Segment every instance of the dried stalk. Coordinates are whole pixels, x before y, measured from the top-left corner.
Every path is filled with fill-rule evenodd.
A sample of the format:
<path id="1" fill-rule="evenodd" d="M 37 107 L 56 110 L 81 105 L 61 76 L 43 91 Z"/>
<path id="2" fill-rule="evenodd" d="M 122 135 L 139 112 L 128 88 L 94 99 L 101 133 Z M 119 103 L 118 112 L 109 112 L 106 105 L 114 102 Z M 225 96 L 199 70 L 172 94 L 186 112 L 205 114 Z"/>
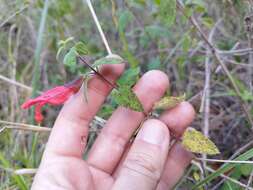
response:
<path id="1" fill-rule="evenodd" d="M 251 130 L 253 130 L 253 121 L 245 103 L 241 96 L 240 90 L 227 67 L 221 58 L 219 54 L 214 46 L 209 40 L 199 25 L 194 16 L 190 16 L 189 19 L 189 20 L 194 27 L 196 28 L 200 35 L 203 40 L 204 40 L 208 47 L 210 52 L 211 52 L 220 65 L 227 76 L 231 84 L 240 100 L 242 109 L 244 112 L 247 118 L 247 119 L 251 126 Z M 187 17 L 188 17 L 186 13 L 185 12 L 184 5 L 178 0 L 177 1 L 177 6 L 180 11 Z"/>
<path id="2" fill-rule="evenodd" d="M 90 0 L 86 0 L 87 3 L 91 13 L 94 21 L 97 27 L 103 42 L 106 48 L 108 55 L 112 55 L 112 52 L 107 40 L 103 31 L 101 27 L 100 22 L 99 22 L 93 7 Z"/>

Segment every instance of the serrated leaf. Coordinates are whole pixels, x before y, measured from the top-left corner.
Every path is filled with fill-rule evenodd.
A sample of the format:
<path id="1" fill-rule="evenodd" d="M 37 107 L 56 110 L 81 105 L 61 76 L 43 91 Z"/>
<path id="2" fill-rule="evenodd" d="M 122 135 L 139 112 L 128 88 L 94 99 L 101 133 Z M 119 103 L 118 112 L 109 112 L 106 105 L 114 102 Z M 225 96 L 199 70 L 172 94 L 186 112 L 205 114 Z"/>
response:
<path id="1" fill-rule="evenodd" d="M 92 66 L 95 67 L 96 67 L 107 64 L 119 64 L 123 62 L 123 60 L 119 57 L 106 57 L 96 60 Z"/>
<path id="2" fill-rule="evenodd" d="M 86 46 L 87 45 L 82 42 L 79 42 L 75 44 L 75 48 L 77 53 L 80 55 L 88 55 L 89 53 L 88 47 Z"/>
<path id="3" fill-rule="evenodd" d="M 72 47 L 68 53 L 64 56 L 64 60 L 63 61 L 64 65 L 71 67 L 72 67 L 76 66 L 76 51 L 74 47 Z"/>
<path id="4" fill-rule="evenodd" d="M 120 86 L 119 87 L 119 88 L 112 93 L 112 95 L 117 104 L 121 106 L 126 107 L 135 111 L 142 112 L 144 111 L 143 107 L 141 103 L 136 95 L 132 90 L 130 86 L 124 85 Z"/>
<path id="5" fill-rule="evenodd" d="M 210 155 L 215 155 L 220 153 L 218 149 L 214 143 L 200 132 L 192 128 L 188 128 L 184 133 L 182 139 L 182 143 L 183 147 L 189 151 L 196 153 L 202 153 Z"/>
<path id="6" fill-rule="evenodd" d="M 159 9 L 159 13 L 161 21 L 166 25 L 169 27 L 173 24 L 174 24 L 176 16 L 176 0 L 163 0 L 161 1 L 160 2 Z"/>
<path id="7" fill-rule="evenodd" d="M 153 108 L 154 109 L 171 109 L 178 105 L 180 103 L 184 101 L 185 99 L 185 93 L 184 95 L 176 97 L 172 96 L 167 96 L 161 99 L 160 101 L 156 102 Z"/>
<path id="8" fill-rule="evenodd" d="M 140 72 L 140 68 L 138 67 L 134 68 L 130 68 L 126 70 L 120 78 L 117 83 L 120 85 L 126 85 L 130 86 L 134 85 L 139 77 Z"/>

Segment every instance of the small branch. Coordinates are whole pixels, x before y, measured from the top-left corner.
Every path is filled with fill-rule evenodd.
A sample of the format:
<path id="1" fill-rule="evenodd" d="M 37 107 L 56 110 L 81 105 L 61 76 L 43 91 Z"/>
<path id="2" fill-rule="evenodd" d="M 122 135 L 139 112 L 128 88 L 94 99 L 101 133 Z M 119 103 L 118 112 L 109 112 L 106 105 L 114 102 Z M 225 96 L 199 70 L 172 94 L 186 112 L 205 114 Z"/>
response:
<path id="1" fill-rule="evenodd" d="M 247 119 L 251 126 L 251 130 L 253 130 L 253 121 L 245 103 L 241 96 L 240 90 L 227 67 L 223 61 L 213 45 L 209 40 L 199 25 L 194 16 L 190 16 L 189 19 L 192 25 L 196 28 L 199 33 L 201 37 L 206 43 L 207 44 L 210 51 L 216 59 L 220 65 L 227 76 L 231 84 L 240 100 L 242 109 L 244 112 L 247 118 Z M 184 6 L 180 1 L 181 0 L 177 0 L 177 6 L 182 13 L 188 18 L 187 14 L 185 13 Z"/>
<path id="2" fill-rule="evenodd" d="M 28 86 L 14 80 L 8 78 L 2 75 L 0 75 L 0 79 L 13 85 L 20 87 L 29 91 L 32 91 L 32 88 Z"/>
<path id="3" fill-rule="evenodd" d="M 246 189 L 244 190 L 249 190 L 250 187 L 252 183 L 253 179 L 253 169 L 252 171 L 249 178 Z"/>
<path id="4" fill-rule="evenodd" d="M 230 59 L 224 58 L 222 58 L 223 60 L 227 62 L 235 65 L 249 68 L 252 67 L 253 69 L 253 65 L 248 65 L 250 64 L 235 61 Z"/>
<path id="5" fill-rule="evenodd" d="M 241 55 L 253 53 L 253 48 L 244 48 L 246 49 L 231 50 L 220 50 L 216 49 L 217 51 L 217 53 L 224 55 Z"/>
<path id="6" fill-rule="evenodd" d="M 5 124 L 5 126 L 1 128 L 0 129 L 0 133 L 6 129 L 12 129 L 23 130 L 39 132 L 51 132 L 52 128 L 46 127 L 44 125 L 44 127 L 33 125 L 21 123 L 10 122 L 8 121 L 0 120 L 0 124 Z M 92 126 L 93 125 L 98 125 L 102 127 L 105 125 L 106 121 L 104 119 L 97 116 L 95 116 L 94 119 L 90 125 L 89 132 L 97 132 L 97 129 L 93 129 Z"/>
<path id="7" fill-rule="evenodd" d="M 13 171 L 14 174 L 19 175 L 32 175 L 36 173 L 38 169 L 34 168 L 25 168 L 23 169 L 18 169 Z"/>
<path id="8" fill-rule="evenodd" d="M 248 186 L 238 181 L 237 180 L 227 176 L 223 174 L 220 174 L 218 175 L 225 179 L 230 181 L 240 186 L 245 188 L 246 187 Z M 215 170 L 207 166 L 204 168 L 210 172 L 214 173 L 215 171 Z M 195 161 L 190 162 L 195 165 L 199 164 Z M 253 188 L 249 187 L 249 189 L 247 190 L 253 190 Z"/>
<path id="9" fill-rule="evenodd" d="M 213 62 L 212 58 L 209 56 L 210 52 L 209 48 L 208 47 L 206 52 L 205 67 L 205 83 L 203 93 L 203 98 L 204 100 L 202 101 L 204 105 L 204 123 L 203 132 L 206 137 L 209 137 L 209 128 L 210 110 L 210 92 L 211 74 L 211 65 Z M 221 21 L 220 19 L 215 25 L 209 34 L 208 41 L 210 41 L 212 43 L 215 32 L 217 27 Z M 207 155 L 206 154 L 202 154 L 203 159 L 207 159 Z M 203 162 L 204 166 L 206 166 L 206 162 Z"/>
<path id="10" fill-rule="evenodd" d="M 252 19 L 253 18 L 252 15 L 252 7 L 253 7 L 252 3 L 253 2 L 249 3 L 249 9 L 250 7 L 248 15 L 246 16 L 244 20 L 245 22 L 245 27 L 247 34 L 248 42 L 248 46 L 249 48 L 253 48 L 253 41 L 252 36 L 253 32 L 252 27 L 253 24 Z M 248 71 L 247 82 L 250 89 L 251 92 L 253 90 L 252 81 L 253 68 L 249 68 Z M 248 61 L 249 65 L 253 65 L 253 52 L 249 52 L 249 54 Z"/>
<path id="11" fill-rule="evenodd" d="M 17 15 L 18 15 L 23 12 L 23 11 L 29 7 L 30 6 L 26 5 L 23 7 L 18 11 L 17 11 L 4 20 L 0 25 L 0 29 L 2 27 L 13 18 Z"/>
<path id="12" fill-rule="evenodd" d="M 51 132 L 52 129 L 47 127 L 38 127 L 40 126 L 35 127 L 19 126 L 9 125 L 7 125 L 2 128 L 9 129 L 14 129 L 27 131 L 42 132 Z"/>
<path id="13" fill-rule="evenodd" d="M 253 161 L 245 161 L 231 160 L 226 160 L 212 159 L 202 158 L 196 157 L 195 159 L 200 161 L 215 162 L 224 163 L 228 163 L 243 164 L 253 164 Z"/>
<path id="14" fill-rule="evenodd" d="M 8 121 L 0 120 L 0 124 L 11 125 L 19 126 L 24 127 L 29 127 L 27 128 L 34 127 L 39 127 L 41 126 L 27 124 L 23 123 L 10 122 Z"/>
<path id="15" fill-rule="evenodd" d="M 93 18 L 93 20 L 94 20 L 99 32 L 105 46 L 107 51 L 108 55 L 112 55 L 112 52 L 109 45 L 107 40 L 102 29 L 97 17 L 93 7 L 90 0 L 86 0 L 87 3 Z"/>

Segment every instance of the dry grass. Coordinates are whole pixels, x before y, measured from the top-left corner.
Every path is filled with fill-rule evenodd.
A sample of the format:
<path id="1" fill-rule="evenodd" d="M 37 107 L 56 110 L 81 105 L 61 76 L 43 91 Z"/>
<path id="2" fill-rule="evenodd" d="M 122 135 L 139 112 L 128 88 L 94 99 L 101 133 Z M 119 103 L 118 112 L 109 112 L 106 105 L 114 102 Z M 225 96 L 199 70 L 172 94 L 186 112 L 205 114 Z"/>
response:
<path id="1" fill-rule="evenodd" d="M 113 1 L 116 6 L 112 7 L 111 1 L 95 1 L 95 8 L 98 12 L 101 24 L 105 31 L 112 49 L 126 59 L 131 59 L 131 55 L 138 60 L 141 74 L 152 68 L 160 69 L 167 73 L 171 81 L 170 92 L 175 95 L 186 93 L 188 98 L 195 97 L 191 100 L 197 112 L 203 106 L 202 112 L 198 112 L 197 117 L 192 126 L 200 130 L 204 130 L 218 146 L 221 152 L 215 159 L 230 160 L 253 148 L 252 137 L 252 125 L 248 119 L 253 118 L 252 97 L 252 44 L 249 39 L 253 32 L 247 29 L 249 24 L 252 29 L 253 24 L 252 11 L 247 1 L 243 2 L 235 0 L 205 0 L 204 3 L 208 4 L 204 13 L 194 13 L 194 18 L 206 39 L 214 31 L 211 38 L 212 46 L 219 59 L 215 59 L 205 39 L 196 30 L 194 24 L 183 18 L 182 12 L 177 12 L 177 24 L 167 29 L 151 12 L 155 10 L 153 1 L 148 1 L 147 5 L 129 2 Z M 30 114 L 26 111 L 20 109 L 20 105 L 31 96 L 35 52 L 37 40 L 37 36 L 42 8 L 40 1 L 31 1 L 30 5 L 18 0 L 14 1 L 0 0 L 0 85 L 1 89 L 0 94 L 0 189 L 28 189 L 32 180 L 32 176 L 13 176 L 10 171 L 14 171 L 21 168 L 37 168 L 51 127 L 60 108 L 49 107 L 43 111 L 46 119 L 43 125 L 49 128 L 31 126 Z M 56 61 L 57 41 L 73 36 L 78 40 L 86 41 L 91 51 L 92 60 L 105 54 L 105 50 L 88 10 L 81 0 L 71 2 L 69 7 L 61 9 L 60 1 L 52 0 L 47 19 L 39 65 L 40 79 L 39 90 L 44 90 L 56 85 L 61 84 L 77 75 L 77 71 L 72 72 L 61 63 Z M 228 185 L 235 189 L 244 189 L 251 186 L 252 178 L 252 172 L 245 173 L 246 169 L 239 164 L 235 169 L 222 175 L 206 185 L 206 189 L 228 189 Z M 121 38 L 115 25 L 119 24 L 120 10 L 129 11 L 135 18 L 128 23 L 125 35 L 127 40 L 128 50 L 123 49 L 124 42 Z M 197 180 L 192 177 L 194 172 L 201 174 L 202 164 L 200 169 L 192 165 L 176 189 L 183 189 L 192 185 Z M 98 114 L 106 120 L 115 107 L 108 104 Z M 208 172 L 213 172 L 222 164 L 218 163 L 207 162 L 204 169 Z M 102 125 L 104 121 L 97 118 L 91 132 L 97 132 L 97 126 Z M 249 15 L 252 22 L 248 23 L 243 19 Z M 231 77 L 223 70 L 225 65 Z M 233 85 L 237 86 L 237 92 L 235 92 Z M 205 64 L 211 63 L 206 70 Z M 242 101 L 246 110 L 242 110 Z M 236 93 L 240 93 L 240 97 L 236 97 Z M 191 38 L 187 43 L 187 36 Z M 231 86 L 231 79 L 235 82 Z M 202 97 L 203 93 L 207 96 Z"/>

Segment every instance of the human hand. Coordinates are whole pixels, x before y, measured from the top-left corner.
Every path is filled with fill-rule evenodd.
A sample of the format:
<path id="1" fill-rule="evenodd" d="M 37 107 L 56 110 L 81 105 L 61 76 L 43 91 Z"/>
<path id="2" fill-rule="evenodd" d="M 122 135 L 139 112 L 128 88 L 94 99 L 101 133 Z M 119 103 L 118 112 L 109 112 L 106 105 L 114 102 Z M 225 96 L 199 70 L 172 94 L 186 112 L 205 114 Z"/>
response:
<path id="1" fill-rule="evenodd" d="M 133 111 L 127 108 L 119 107 L 111 116 L 97 138 L 88 155 L 87 160 L 83 161 L 82 156 L 86 145 L 89 124 L 110 92 L 111 87 L 97 76 L 95 76 L 89 81 L 88 88 L 88 104 L 84 99 L 82 90 L 70 99 L 63 107 L 55 123 L 51 133 L 39 168 L 34 180 L 32 187 L 33 190 L 60 190 L 64 189 L 69 190 L 101 190 L 118 189 L 122 190 L 126 189 L 165 190 L 171 189 L 181 177 L 192 158 L 192 154 L 183 149 L 178 142 L 169 148 L 170 138 L 170 132 L 177 136 L 180 136 L 193 119 L 195 114 L 191 105 L 187 102 L 183 102 L 171 110 L 164 112 L 159 119 L 150 119 L 146 120 L 133 143 L 129 143 L 129 139 L 145 117 L 143 113 Z M 150 71 L 143 75 L 134 87 L 134 91 L 140 100 L 146 112 L 150 111 L 154 103 L 158 101 L 163 95 L 168 87 L 169 83 L 167 76 L 160 71 Z M 104 65 L 100 71 L 106 79 L 114 82 L 124 70 L 124 65 Z"/>

